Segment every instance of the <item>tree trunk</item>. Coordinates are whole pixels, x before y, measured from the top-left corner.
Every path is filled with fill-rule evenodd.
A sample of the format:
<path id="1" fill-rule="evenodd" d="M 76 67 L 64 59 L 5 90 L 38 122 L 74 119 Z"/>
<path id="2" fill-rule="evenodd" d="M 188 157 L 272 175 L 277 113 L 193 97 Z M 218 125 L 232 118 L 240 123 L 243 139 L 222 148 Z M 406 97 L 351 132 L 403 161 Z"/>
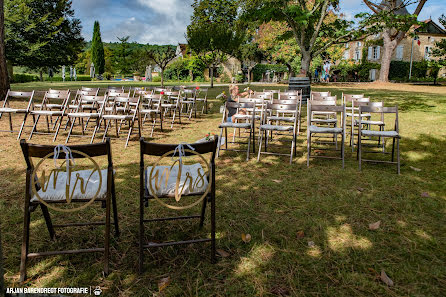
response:
<path id="1" fill-rule="evenodd" d="M 303 51 L 305 52 L 302 52 L 301 66 L 301 74 L 303 74 L 308 75 L 308 74 L 310 67 L 311 59 L 312 61 L 311 53 L 307 51 Z"/>
<path id="2" fill-rule="evenodd" d="M 294 76 L 294 73 L 292 67 L 289 63 L 286 63 L 287 69 L 288 67 L 289 75 L 287 76 L 292 77 Z"/>
<path id="3" fill-rule="evenodd" d="M 248 84 L 252 83 L 251 82 L 251 74 L 252 68 L 250 67 L 248 67 Z"/>
<path id="4" fill-rule="evenodd" d="M 164 70 L 165 69 L 161 68 L 161 74 L 160 72 L 161 76 L 161 87 L 164 87 L 164 77 L 163 72 L 164 74 Z"/>
<path id="5" fill-rule="evenodd" d="M 382 52 L 381 67 L 379 76 L 378 81 L 383 82 L 388 82 L 388 80 L 390 68 L 391 59 L 394 51 L 400 40 L 396 37 L 393 41 L 390 36 L 390 30 L 385 30 L 383 33 L 383 47 Z"/>
<path id="6" fill-rule="evenodd" d="M 5 44 L 4 21 L 4 1 L 0 0 L 0 96 L 1 100 L 5 97 L 7 92 L 10 87 L 9 77 L 7 69 L 6 60 Z M 3 278 L 3 275 L 1 275 L 0 278 Z M 0 261 L 2 260 L 1 258 Z"/>
<path id="7" fill-rule="evenodd" d="M 39 76 L 40 82 L 43 82 L 43 71 L 41 68 L 39 71 Z"/>
<path id="8" fill-rule="evenodd" d="M 210 72 L 211 88 L 215 87 L 214 86 L 214 81 L 213 83 L 214 77 L 214 68 L 213 64 L 210 68 Z"/>

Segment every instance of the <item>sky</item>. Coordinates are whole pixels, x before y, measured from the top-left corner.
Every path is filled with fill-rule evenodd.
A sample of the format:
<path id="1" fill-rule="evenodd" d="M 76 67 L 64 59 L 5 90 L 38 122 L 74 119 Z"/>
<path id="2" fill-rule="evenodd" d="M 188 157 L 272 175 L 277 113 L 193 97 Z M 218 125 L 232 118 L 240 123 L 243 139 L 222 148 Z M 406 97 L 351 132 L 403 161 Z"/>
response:
<path id="1" fill-rule="evenodd" d="M 176 44 L 185 42 L 185 38 L 186 28 L 190 21 L 193 10 L 191 6 L 194 0 L 82 0 L 72 0 L 72 6 L 75 12 L 75 17 L 80 19 L 83 27 L 82 33 L 86 41 L 90 41 L 92 36 L 93 24 L 96 19 L 100 22 L 102 38 L 104 42 L 118 42 L 117 37 L 130 36 L 130 41 L 135 41 L 139 43 L 162 44 Z M 446 14 L 446 0 L 428 0 L 425 5 L 419 17 L 419 21 L 431 18 L 438 23 L 438 18 L 442 13 Z M 360 12 L 369 12 L 369 10 L 361 0 L 340 0 L 341 4 L 341 11 L 345 14 L 348 19 L 353 19 L 356 14 Z M 415 8 L 413 6 L 408 8 L 409 12 L 413 12 Z"/>

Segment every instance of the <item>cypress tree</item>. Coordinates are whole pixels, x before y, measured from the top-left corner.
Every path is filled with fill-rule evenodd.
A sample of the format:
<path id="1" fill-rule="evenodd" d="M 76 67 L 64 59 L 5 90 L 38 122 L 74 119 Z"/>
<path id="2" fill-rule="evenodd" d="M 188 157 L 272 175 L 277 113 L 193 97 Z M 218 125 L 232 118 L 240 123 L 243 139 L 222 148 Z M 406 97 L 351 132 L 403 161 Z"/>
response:
<path id="1" fill-rule="evenodd" d="M 94 63 L 96 75 L 100 75 L 104 73 L 105 64 L 104 51 L 104 49 L 102 39 L 101 40 L 100 26 L 98 21 L 95 21 L 94 26 L 93 36 L 92 43 L 92 62 Z"/>

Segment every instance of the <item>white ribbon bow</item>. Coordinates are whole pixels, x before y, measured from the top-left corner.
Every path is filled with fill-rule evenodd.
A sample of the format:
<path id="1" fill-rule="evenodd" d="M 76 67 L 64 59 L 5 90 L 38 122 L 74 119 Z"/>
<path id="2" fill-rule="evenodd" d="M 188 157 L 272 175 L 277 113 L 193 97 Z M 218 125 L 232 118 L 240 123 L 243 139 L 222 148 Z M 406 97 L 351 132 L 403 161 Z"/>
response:
<path id="1" fill-rule="evenodd" d="M 70 159 L 73 163 L 73 165 L 75 165 L 74 156 L 73 158 L 72 152 L 70 148 L 64 145 L 57 145 L 54 149 L 54 158 L 53 156 L 55 167 L 57 168 L 61 168 L 57 165 L 57 161 L 61 152 L 65 153 L 66 165 L 66 174 L 67 172 L 66 184 L 69 185 L 70 173 Z"/>
<path id="2" fill-rule="evenodd" d="M 186 156 L 185 155 L 184 147 L 185 145 L 191 150 L 195 151 L 195 149 L 188 144 L 186 143 L 180 143 L 175 149 L 173 154 L 172 156 L 172 160 L 174 160 L 175 155 L 178 151 L 178 159 L 180 164 L 182 165 L 182 157 Z"/>

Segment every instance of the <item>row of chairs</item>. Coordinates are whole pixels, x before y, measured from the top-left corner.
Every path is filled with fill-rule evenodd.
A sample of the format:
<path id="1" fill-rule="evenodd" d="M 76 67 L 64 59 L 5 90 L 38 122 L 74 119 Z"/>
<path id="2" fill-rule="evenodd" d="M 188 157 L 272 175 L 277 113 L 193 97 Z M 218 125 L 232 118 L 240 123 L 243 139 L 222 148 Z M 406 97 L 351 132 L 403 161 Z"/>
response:
<path id="1" fill-rule="evenodd" d="M 157 125 L 163 132 L 163 122 L 167 115 L 171 116 L 170 124 L 172 129 L 176 119 L 181 125 L 181 115 L 185 115 L 190 119 L 197 116 L 198 104 L 202 105 L 201 114 L 207 113 L 207 89 L 196 88 L 192 89 L 181 89 L 177 91 L 164 88 L 156 88 L 149 90 L 141 88 L 135 88 L 127 90 L 120 88 L 109 88 L 99 97 L 100 88 L 83 88 L 74 94 L 69 90 L 51 90 L 46 91 L 41 102 L 36 104 L 35 91 L 29 92 L 8 91 L 0 110 L 0 119 L 6 114 L 9 118 L 9 130 L 3 132 L 17 132 L 13 126 L 12 115 L 17 114 L 23 115 L 17 139 L 21 139 L 28 117 L 32 117 L 33 121 L 29 139 L 35 134 L 52 134 L 55 142 L 63 125 L 69 130 L 66 142 L 73 136 L 74 128 L 80 126 L 80 135 L 85 137 L 90 123 L 95 124 L 90 128 L 91 134 L 91 144 L 94 140 L 96 135 L 104 125 L 104 140 L 113 123 L 116 129 L 116 134 L 118 138 L 124 123 L 128 126 L 128 133 L 125 146 L 127 146 L 135 124 L 137 122 L 139 136 L 141 136 L 141 126 L 147 121 L 152 121 L 151 137 Z M 26 99 L 28 103 L 26 108 L 15 108 L 11 106 L 11 100 L 16 99 Z M 46 131 L 40 131 L 39 122 L 46 119 Z"/>
<path id="2" fill-rule="evenodd" d="M 301 91 L 282 92 L 274 99 L 274 93 L 266 91 L 252 93 L 249 98 L 241 98 L 236 102 L 226 102 L 221 124 L 219 125 L 220 131 L 220 139 L 225 132 L 225 139 L 228 140 L 227 133 L 228 128 L 234 129 L 233 142 L 225 141 L 225 148 L 219 146 L 217 153 L 218 157 L 221 150 L 237 150 L 228 148 L 228 143 L 239 143 L 240 141 L 236 142 L 236 129 L 239 133 L 238 139 L 242 139 L 240 131 L 248 131 L 249 134 L 247 144 L 247 160 L 249 159 L 250 151 L 252 144 L 252 151 L 255 152 L 256 134 L 256 125 L 258 125 L 258 141 L 259 145 L 258 154 L 258 161 L 262 154 L 268 154 L 285 155 L 280 153 L 268 152 L 268 144 L 274 133 L 278 135 L 288 134 L 292 137 L 290 154 L 284 154 L 290 157 L 291 164 L 293 156 L 296 152 L 296 141 L 300 131 L 301 118 L 302 96 Z M 231 110 L 237 112 L 231 117 L 229 117 Z"/>
<path id="3" fill-rule="evenodd" d="M 20 270 L 20 282 L 25 281 L 27 276 L 27 264 L 30 259 L 64 254 L 103 253 L 104 274 L 109 274 L 110 242 L 111 227 L 114 227 L 116 238 L 120 235 L 118 219 L 117 197 L 115 187 L 115 170 L 112 156 L 110 139 L 106 138 L 104 143 L 65 146 L 37 145 L 21 140 L 20 144 L 27 165 L 24 212 L 24 223 Z M 188 148 L 194 151 L 185 150 L 179 145 L 171 145 L 151 143 L 140 138 L 140 178 L 139 221 L 139 273 L 144 272 L 144 251 L 147 249 L 207 242 L 211 242 L 211 261 L 216 262 L 215 158 L 218 139 L 200 143 L 189 144 Z M 31 213 L 39 208 L 41 209 L 51 241 L 56 239 L 56 228 L 73 227 L 105 226 L 104 246 L 70 250 L 30 252 Z M 209 203 L 211 208 L 210 221 L 210 237 L 177 241 L 156 242 L 146 240 L 146 225 L 150 223 L 180 220 L 198 219 L 200 228 L 204 225 L 206 210 Z M 148 218 L 146 212 L 150 200 L 156 200 L 173 211 L 179 208 L 169 207 L 168 203 L 174 205 L 177 191 L 181 191 L 183 199 L 195 199 L 190 208 L 202 205 L 198 215 Z M 100 203 L 105 211 L 105 216 L 91 222 L 79 221 L 81 217 L 77 215 L 69 216 L 67 212 L 77 213 L 96 202 Z M 180 158 L 170 168 L 169 174 L 165 175 L 166 166 L 147 165 L 145 160 L 147 156 L 165 157 L 169 159 Z M 56 174 L 50 174 L 48 179 L 40 178 L 39 167 L 46 159 L 50 159 L 49 164 L 55 167 Z M 91 158 L 95 160 L 93 164 L 103 164 L 101 157 L 106 159 L 106 169 L 89 167 L 84 162 Z M 205 161 L 187 165 L 186 157 L 197 155 Z M 50 214 L 51 209 L 53 214 L 59 213 L 58 220 L 71 220 L 62 224 L 54 224 Z M 181 179 L 182 186 L 175 189 L 177 178 Z M 64 161 L 59 169 L 54 163 Z M 79 237 L 77 243 L 87 243 Z M 194 180 L 188 187 L 188 179 Z M 67 186 L 71 197 L 67 197 Z M 155 188 L 159 184 L 163 184 L 159 189 Z M 151 174 L 154 169 L 155 179 Z M 72 205 L 80 206 L 73 209 Z M 66 172 L 63 167 L 67 167 Z"/>
<path id="4" fill-rule="evenodd" d="M 373 102 L 362 94 L 342 94 L 339 106 L 337 96 L 332 96 L 330 92 L 312 92 L 307 105 L 307 167 L 311 157 L 333 158 L 342 160 L 343 168 L 345 160 L 344 143 L 348 132 L 353 153 L 356 147 L 360 170 L 363 162 L 388 163 L 397 165 L 397 172 L 400 173 L 399 131 L 398 106 L 384 107 L 383 102 Z M 272 139 L 273 133 L 282 134 L 286 131 L 292 132 L 292 146 L 290 155 L 290 164 L 296 149 L 296 139 L 300 132 L 301 124 L 301 114 L 302 95 L 299 91 L 281 92 L 273 92 L 266 90 L 263 92 L 256 92 L 248 99 L 243 98 L 236 102 L 226 102 L 225 110 L 220 128 L 220 138 L 223 134 L 223 129 L 227 139 L 227 128 L 232 128 L 240 130 L 248 130 L 249 134 L 247 153 L 247 161 L 249 158 L 251 143 L 253 152 L 255 148 L 255 133 L 256 121 L 259 126 L 259 142 L 258 161 L 261 154 L 279 154 L 267 152 L 268 140 Z M 363 147 L 378 146 L 381 152 L 385 154 L 385 141 L 388 137 L 393 140 L 391 156 L 391 161 L 365 159 L 361 157 L 365 153 L 376 153 L 376 151 L 365 151 Z M 394 118 L 394 124 L 393 129 L 385 131 L 386 124 L 384 117 L 389 117 L 392 113 Z M 340 151 L 340 157 L 319 153 L 325 150 L 333 150 L 326 145 L 335 145 L 335 151 Z M 228 121 L 229 110 L 236 108 L 236 121 Z M 280 122 L 288 122 L 290 125 L 281 125 Z M 313 146 L 313 139 L 317 145 L 322 144 L 323 146 Z M 264 141 L 265 151 L 261 150 Z M 312 151 L 318 151 L 318 154 L 312 154 Z M 223 149 L 227 149 L 227 143 Z M 234 139 L 236 134 L 234 130 Z"/>

